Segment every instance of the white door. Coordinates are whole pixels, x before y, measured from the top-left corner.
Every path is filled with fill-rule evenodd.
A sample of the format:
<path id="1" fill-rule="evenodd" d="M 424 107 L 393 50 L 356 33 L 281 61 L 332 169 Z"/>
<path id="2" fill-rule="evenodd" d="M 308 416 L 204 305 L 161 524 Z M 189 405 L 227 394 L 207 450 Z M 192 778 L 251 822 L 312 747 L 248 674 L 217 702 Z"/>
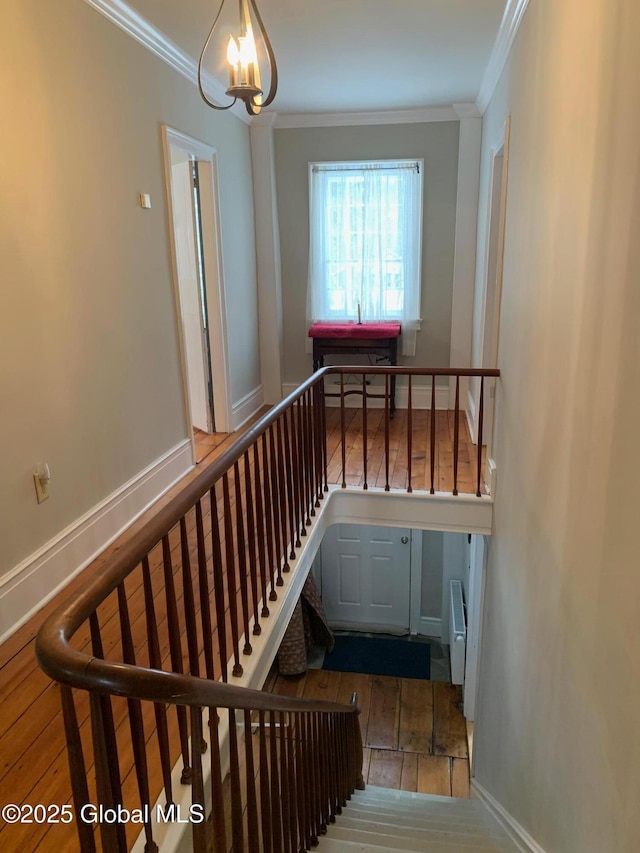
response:
<path id="1" fill-rule="evenodd" d="M 330 526 L 323 539 L 321 556 L 322 566 L 322 601 L 329 623 L 336 627 L 357 627 L 364 630 L 397 632 L 409 632 L 410 617 L 411 531 L 407 529 L 346 524 Z"/>

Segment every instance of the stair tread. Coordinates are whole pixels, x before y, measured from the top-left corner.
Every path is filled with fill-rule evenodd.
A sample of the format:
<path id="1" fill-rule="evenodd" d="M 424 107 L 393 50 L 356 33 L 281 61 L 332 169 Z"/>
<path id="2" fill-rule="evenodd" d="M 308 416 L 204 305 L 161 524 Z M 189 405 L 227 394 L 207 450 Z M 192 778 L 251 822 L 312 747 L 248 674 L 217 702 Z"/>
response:
<path id="1" fill-rule="evenodd" d="M 442 833 L 435 837 L 429 832 L 427 839 L 418 832 L 415 837 L 400 837 L 395 834 L 385 834 L 354 829 L 349 827 L 341 828 L 337 823 L 328 830 L 326 840 L 356 842 L 362 844 L 364 850 L 379 847 L 395 850 L 410 851 L 414 853 L 425 853 L 425 839 L 428 843 L 429 853 L 477 853 L 499 853 L 500 849 L 496 839 L 486 836 L 471 836 L 463 837 L 459 835 Z"/>
<path id="2" fill-rule="evenodd" d="M 434 818 L 430 820 L 414 820 L 408 821 L 399 819 L 397 815 L 372 813 L 354 813 L 349 809 L 345 809 L 340 818 L 340 825 L 359 827 L 376 826 L 387 832 L 397 831 L 404 832 L 454 832 L 460 835 L 470 835 L 479 834 L 491 837 L 491 832 L 485 823 L 481 820 L 471 823 L 466 823 L 443 816 Z"/>

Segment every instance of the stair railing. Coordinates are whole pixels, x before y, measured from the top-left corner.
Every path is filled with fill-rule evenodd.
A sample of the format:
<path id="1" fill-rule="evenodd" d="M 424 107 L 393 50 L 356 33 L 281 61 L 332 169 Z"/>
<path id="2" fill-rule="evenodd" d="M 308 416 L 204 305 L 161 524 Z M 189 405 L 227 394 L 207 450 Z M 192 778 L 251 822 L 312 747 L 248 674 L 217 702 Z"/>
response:
<path id="1" fill-rule="evenodd" d="M 302 701 L 232 686 L 228 681 L 243 674 L 243 659 L 252 653 L 251 637 L 259 635 L 315 513 L 328 489 L 327 413 L 323 378 L 328 375 L 359 372 L 351 368 L 323 368 L 263 417 L 131 537 L 75 594 L 46 620 L 37 637 L 36 650 L 41 667 L 61 685 L 61 698 L 77 826 L 82 853 L 98 850 L 121 853 L 131 848 L 143 824 L 146 853 L 155 851 L 153 803 L 163 800 L 161 823 L 181 799 L 176 786 L 191 785 L 194 850 L 263 850 L 274 853 L 308 848 L 361 782 L 362 748 L 355 701 L 350 705 Z M 411 375 L 432 375 L 432 419 L 435 411 L 435 377 L 439 375 L 493 375 L 497 372 L 394 370 L 399 375 L 409 375 L 409 409 L 411 413 Z M 389 432 L 389 382 L 385 379 L 385 418 Z M 229 785 L 230 816 L 225 820 L 224 784 Z M 363 395 L 363 419 L 366 433 L 367 397 Z M 343 387 L 341 440 L 345 442 Z M 137 820 L 117 820 L 124 811 Z M 384 369 L 367 368 L 367 374 L 384 373 Z"/>

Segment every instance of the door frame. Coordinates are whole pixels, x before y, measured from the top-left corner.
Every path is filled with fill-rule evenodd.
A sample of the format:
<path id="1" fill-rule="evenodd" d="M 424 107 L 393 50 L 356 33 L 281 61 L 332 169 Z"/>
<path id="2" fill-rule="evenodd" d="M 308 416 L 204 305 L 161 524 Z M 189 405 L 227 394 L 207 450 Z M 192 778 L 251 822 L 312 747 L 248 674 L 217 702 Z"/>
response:
<path id="1" fill-rule="evenodd" d="M 492 369 L 497 367 L 503 275 L 510 132 L 510 116 L 508 116 L 497 139 L 491 147 L 491 158 L 485 243 L 479 350 L 479 367 Z M 487 446 L 487 477 L 490 493 L 494 493 L 493 475 L 495 471 L 494 452 L 494 433 L 496 398 L 496 384 L 495 379 L 490 388 L 489 406 L 485 404 L 485 422 L 482 433 Z M 479 393 L 479 381 L 475 381 L 475 410 L 473 440 L 477 444 L 478 433 Z M 495 244 L 495 272 L 492 261 L 494 240 Z M 498 177 L 501 182 L 496 186 Z M 492 300 L 493 308 L 489 308 Z"/>
<path id="2" fill-rule="evenodd" d="M 171 149 L 176 148 L 197 160 L 199 165 L 200 191 L 200 208 L 202 231 L 202 244 L 208 312 L 209 351 L 211 358 L 211 369 L 216 430 L 222 432 L 232 432 L 231 382 L 229 366 L 225 294 L 219 209 L 217 154 L 215 149 L 204 143 L 170 127 L 163 125 L 161 129 L 165 172 L 165 183 L 171 260 L 183 386 L 183 401 L 186 421 L 192 443 L 193 460 L 195 464 L 196 454 L 187 377 L 186 346 L 184 337 L 180 296 L 171 186 Z"/>

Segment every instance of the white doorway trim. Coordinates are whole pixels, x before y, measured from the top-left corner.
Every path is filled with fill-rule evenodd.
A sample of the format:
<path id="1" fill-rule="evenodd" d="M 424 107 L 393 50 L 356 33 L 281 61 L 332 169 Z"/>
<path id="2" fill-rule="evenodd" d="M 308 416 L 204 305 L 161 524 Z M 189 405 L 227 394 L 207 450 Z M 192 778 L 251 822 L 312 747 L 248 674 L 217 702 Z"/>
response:
<path id="1" fill-rule="evenodd" d="M 188 390 L 186 351 L 182 320 L 171 187 L 171 149 L 177 149 L 188 154 L 197 160 L 199 165 L 203 255 L 203 262 L 206 272 L 206 287 L 208 310 L 209 340 L 216 432 L 233 432 L 233 416 L 231 404 L 231 385 L 228 355 L 225 291 L 224 287 L 218 193 L 217 152 L 211 147 L 178 131 L 163 125 L 162 134 L 171 258 L 180 348 L 181 367 L 183 376 L 183 395 L 186 421 L 191 437 L 195 463 L 195 442 L 193 438 L 191 407 Z"/>
<path id="2" fill-rule="evenodd" d="M 487 543 L 483 535 L 471 535 L 469 585 L 467 607 L 467 639 L 463 701 L 465 718 L 469 721 L 474 721 L 477 703 L 482 632 L 482 626 L 485 585 L 485 570 L 487 554 Z"/>
<path id="3" fill-rule="evenodd" d="M 510 117 L 507 117 L 498 138 L 491 147 L 491 159 L 484 260 L 478 367 L 492 369 L 498 367 L 498 351 L 504 256 L 510 127 Z M 490 493 L 494 494 L 495 483 L 494 434 L 496 395 L 496 380 L 485 380 L 483 441 L 487 446 L 487 479 Z M 477 444 L 480 382 L 476 380 L 471 383 L 473 389 L 471 410 L 474 414 L 472 426 L 472 440 Z"/>

